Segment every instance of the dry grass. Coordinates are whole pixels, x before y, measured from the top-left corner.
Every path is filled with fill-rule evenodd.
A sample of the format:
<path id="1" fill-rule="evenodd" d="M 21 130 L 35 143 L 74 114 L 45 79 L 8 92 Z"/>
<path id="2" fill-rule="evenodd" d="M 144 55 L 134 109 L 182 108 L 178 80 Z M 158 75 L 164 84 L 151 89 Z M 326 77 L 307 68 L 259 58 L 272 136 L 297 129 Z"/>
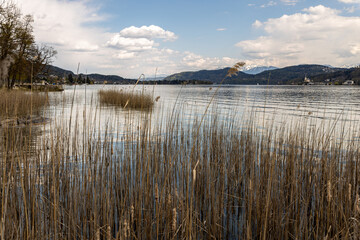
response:
<path id="1" fill-rule="evenodd" d="M 358 142 L 354 141 L 345 145 L 337 143 L 332 130 L 319 131 L 304 125 L 288 128 L 274 128 L 269 126 L 266 131 L 260 131 L 250 122 L 246 128 L 237 128 L 237 121 L 219 122 L 216 115 L 207 116 L 199 129 L 199 119 L 188 125 L 179 112 L 165 125 L 152 130 L 147 120 L 151 115 L 144 114 L 143 124 L 139 130 L 117 130 L 109 126 L 102 130 L 93 123 L 87 123 L 86 131 L 79 136 L 79 131 L 69 131 L 67 125 L 54 128 L 50 134 L 36 145 L 37 151 L 30 156 L 27 143 L 12 151 L 3 150 L 0 175 L 1 211 L 0 234 L 7 239 L 191 239 L 346 239 L 359 239 L 360 201 L 359 195 L 360 179 L 360 159 Z M 129 124 L 138 120 L 130 119 Z"/>
<path id="2" fill-rule="evenodd" d="M 0 90 L 0 118 L 25 117 L 31 114 L 38 114 L 42 109 L 42 108 L 48 104 L 48 100 L 47 95 L 35 92 L 30 92 L 18 90 Z"/>
<path id="3" fill-rule="evenodd" d="M 100 103 L 102 104 L 118 106 L 125 108 L 140 109 L 150 109 L 154 106 L 154 101 L 152 95 L 143 91 L 139 92 L 119 90 L 101 90 L 99 91 Z"/>

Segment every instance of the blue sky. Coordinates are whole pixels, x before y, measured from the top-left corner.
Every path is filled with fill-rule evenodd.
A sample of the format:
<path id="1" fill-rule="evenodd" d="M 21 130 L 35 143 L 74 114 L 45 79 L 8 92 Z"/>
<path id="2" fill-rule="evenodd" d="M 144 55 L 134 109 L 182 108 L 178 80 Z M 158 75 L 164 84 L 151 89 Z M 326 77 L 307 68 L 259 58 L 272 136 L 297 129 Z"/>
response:
<path id="1" fill-rule="evenodd" d="M 335 66 L 360 64 L 360 0 L 336 0 L 318 1 L 296 0 L 251 0 L 245 1 L 223 0 L 192 1 L 188 0 L 160 0 L 154 1 L 130 0 L 16 0 L 23 13 L 34 15 L 34 33 L 38 42 L 54 46 L 58 54 L 53 64 L 74 71 L 80 61 L 80 72 L 111 74 L 134 78 L 143 73 L 150 78 L 155 74 L 164 75 L 187 70 L 214 69 L 233 65 L 236 61 L 245 61 L 247 66 L 270 65 L 281 67 L 298 64 L 329 64 Z"/>

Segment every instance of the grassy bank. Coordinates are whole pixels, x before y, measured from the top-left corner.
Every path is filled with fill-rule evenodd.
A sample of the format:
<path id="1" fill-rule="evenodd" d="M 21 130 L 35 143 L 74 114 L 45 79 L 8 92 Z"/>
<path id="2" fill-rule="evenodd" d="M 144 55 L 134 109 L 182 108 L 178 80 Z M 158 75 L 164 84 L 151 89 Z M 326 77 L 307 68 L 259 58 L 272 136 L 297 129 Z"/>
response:
<path id="1" fill-rule="evenodd" d="M 99 91 L 100 103 L 102 104 L 118 106 L 125 108 L 140 109 L 150 109 L 153 107 L 154 103 L 153 96 L 150 94 L 143 91 L 139 92 L 134 91 L 114 90 L 101 90 Z"/>
<path id="2" fill-rule="evenodd" d="M 257 129 L 254 123 L 243 120 L 245 127 L 240 129 L 237 120 L 223 122 L 218 120 L 219 114 L 206 117 L 201 127 L 197 119 L 189 126 L 178 112 L 164 126 L 150 127 L 151 114 L 144 113 L 141 127 L 133 129 L 119 129 L 109 124 L 106 129 L 100 129 L 95 122 L 83 126 L 88 130 L 81 134 L 77 130 L 80 126 L 68 130 L 68 125 L 53 126 L 50 134 L 37 144 L 36 151 L 30 156 L 25 145 L 13 151 L 3 151 L 1 164 L 1 214 L 0 233 L 7 239 L 165 239 L 291 239 L 355 239 L 359 238 L 360 203 L 359 192 L 360 175 L 358 142 L 339 143 L 333 130 L 316 130 L 304 124 L 276 128 L 269 126 L 265 131 Z M 129 116 L 129 125 L 140 121 Z"/>

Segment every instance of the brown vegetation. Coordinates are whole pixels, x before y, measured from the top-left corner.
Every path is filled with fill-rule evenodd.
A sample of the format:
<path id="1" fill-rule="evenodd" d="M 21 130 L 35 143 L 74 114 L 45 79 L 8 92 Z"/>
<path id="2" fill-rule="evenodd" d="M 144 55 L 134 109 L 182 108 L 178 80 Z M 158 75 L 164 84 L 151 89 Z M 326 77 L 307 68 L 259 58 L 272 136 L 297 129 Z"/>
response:
<path id="1" fill-rule="evenodd" d="M 78 125 L 73 132 L 65 125 L 53 129 L 49 136 L 38 142 L 35 153 L 30 156 L 27 143 L 12 151 L 1 150 L 1 212 L 0 233 L 7 239 L 75 239 L 220 239 L 359 239 L 360 198 L 359 194 L 360 172 L 359 165 L 360 159 L 358 142 L 354 141 L 345 144 L 332 137 L 334 133 L 332 129 L 322 131 L 306 126 L 274 128 L 270 126 L 263 132 L 250 123 L 244 128 L 238 128 L 236 120 L 225 122 L 218 121 L 216 115 L 207 116 L 199 129 L 199 120 L 190 125 L 177 114 L 166 125 L 151 130 L 150 114 L 144 113 L 144 124 L 135 130 L 114 130 L 110 126 L 102 131 L 94 123 L 84 127 L 89 130 L 79 135 Z"/>
<path id="2" fill-rule="evenodd" d="M 139 92 L 134 91 L 114 90 L 101 90 L 99 91 L 100 103 L 102 104 L 118 106 L 125 108 L 142 109 L 150 109 L 154 106 L 154 101 L 152 95 L 143 91 Z"/>
<path id="3" fill-rule="evenodd" d="M 35 92 L 27 92 L 19 90 L 0 90 L 0 118 L 4 119 L 8 118 L 21 117 L 27 117 L 33 114 L 38 114 L 41 110 L 48 102 L 47 95 Z"/>

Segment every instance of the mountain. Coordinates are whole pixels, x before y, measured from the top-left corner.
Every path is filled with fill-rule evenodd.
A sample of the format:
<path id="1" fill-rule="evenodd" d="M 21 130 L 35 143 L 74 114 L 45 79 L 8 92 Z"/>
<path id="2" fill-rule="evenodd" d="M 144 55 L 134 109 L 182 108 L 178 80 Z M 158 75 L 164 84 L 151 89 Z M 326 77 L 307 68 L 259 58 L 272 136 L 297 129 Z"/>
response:
<path id="1" fill-rule="evenodd" d="M 66 77 L 70 74 L 75 75 L 72 71 L 66 70 L 55 66 L 49 65 L 46 68 L 45 66 L 45 71 L 50 75 L 54 75 L 60 77 L 58 78 Z"/>
<path id="2" fill-rule="evenodd" d="M 229 68 L 213 70 L 205 70 L 190 72 L 184 72 L 173 74 L 164 78 L 164 83 L 171 83 L 178 84 L 186 82 L 190 82 L 199 83 L 195 81 L 209 82 L 217 84 L 221 82 L 224 78 L 223 84 L 268 84 L 272 85 L 277 84 L 302 84 L 305 76 L 306 76 L 315 82 L 322 82 L 326 80 L 331 80 L 334 84 L 339 83 L 340 84 L 346 80 L 354 80 L 356 84 L 360 83 L 360 68 L 352 68 L 348 69 L 342 68 L 337 68 L 321 65 L 298 65 L 296 66 L 292 66 L 263 71 L 256 74 L 249 74 L 240 71 L 236 76 L 223 78 L 227 75 Z M 88 74 L 87 77 L 96 82 L 100 83 L 104 82 L 122 84 L 128 84 L 135 83 L 137 79 L 128 79 L 115 75 Z M 73 72 L 57 67 L 49 65 L 46 71 L 47 75 L 54 75 L 60 78 L 67 78 L 70 73 L 73 77 L 77 76 Z M 79 74 L 84 78 L 85 74 Z M 157 82 L 162 80 L 157 78 Z M 150 80 L 149 78 L 146 82 Z"/>
<path id="3" fill-rule="evenodd" d="M 83 77 L 86 76 L 90 78 L 92 80 L 96 82 L 101 82 L 115 83 L 122 84 L 133 83 L 137 81 L 134 79 L 130 79 L 124 78 L 116 75 L 112 75 L 92 74 L 86 74 L 86 75 L 81 73 L 80 75 Z M 73 77 L 78 76 L 71 71 L 67 70 L 54 66 L 50 65 L 45 68 L 45 72 L 49 75 L 53 75 L 63 79 L 63 77 L 67 78 L 70 73 Z"/>
<path id="4" fill-rule="evenodd" d="M 302 83 L 305 76 L 310 77 L 314 76 L 329 73 L 333 73 L 344 69 L 339 68 L 331 68 L 326 66 L 320 65 L 299 65 L 293 66 L 264 71 L 257 74 L 249 74 L 242 72 L 238 72 L 237 76 L 232 77 L 224 79 L 224 84 L 293 84 Z M 226 75 L 229 69 L 230 68 L 226 68 L 218 70 L 203 70 L 195 72 L 184 72 L 171 75 L 165 78 L 164 80 L 206 80 L 210 81 L 214 83 L 219 83 Z"/>
<path id="5" fill-rule="evenodd" d="M 222 79 L 226 76 L 228 71 L 231 68 L 223 68 L 225 69 L 211 70 L 204 70 L 193 72 L 188 72 L 176 73 L 165 78 L 163 79 L 169 81 L 178 80 L 195 80 L 206 81 L 210 81 L 214 83 L 220 83 Z M 245 78 L 248 76 L 252 76 L 250 75 L 242 72 L 238 72 L 238 76 L 230 78 L 226 78 L 226 82 L 232 81 L 236 81 L 236 78 Z"/>
<path id="6" fill-rule="evenodd" d="M 259 66 L 251 67 L 250 65 L 250 67 L 243 69 L 242 72 L 249 74 L 255 75 L 265 71 L 278 69 L 277 67 L 271 66 Z"/>
<path id="7" fill-rule="evenodd" d="M 356 68 L 360 66 L 360 63 L 356 64 L 347 64 L 340 67 L 343 68 L 348 68 L 346 69 Z"/>
<path id="8" fill-rule="evenodd" d="M 342 69 L 338 71 L 329 73 L 321 74 L 311 77 L 312 81 L 317 82 L 330 81 L 334 83 L 335 84 L 340 84 L 345 81 L 348 80 L 353 80 L 356 84 L 360 85 L 360 70 L 359 66 L 354 68 L 346 69 Z"/>
<path id="9" fill-rule="evenodd" d="M 109 83 L 115 83 L 122 84 L 133 83 L 137 81 L 134 79 L 128 79 L 115 75 L 111 75 L 93 74 L 89 74 L 85 76 L 88 76 L 91 80 L 93 80 L 96 82 L 105 82 L 105 81 Z M 81 74 L 82 75 L 84 76 L 85 75 Z"/>
<path id="10" fill-rule="evenodd" d="M 329 73 L 333 73 L 337 71 L 342 70 L 341 68 L 331 68 L 326 66 L 320 65 L 312 65 L 303 65 L 291 66 L 263 72 L 259 74 L 255 75 L 257 81 L 261 81 L 262 83 L 277 84 L 293 84 L 302 83 L 305 76 L 310 77 L 323 74 Z"/>

